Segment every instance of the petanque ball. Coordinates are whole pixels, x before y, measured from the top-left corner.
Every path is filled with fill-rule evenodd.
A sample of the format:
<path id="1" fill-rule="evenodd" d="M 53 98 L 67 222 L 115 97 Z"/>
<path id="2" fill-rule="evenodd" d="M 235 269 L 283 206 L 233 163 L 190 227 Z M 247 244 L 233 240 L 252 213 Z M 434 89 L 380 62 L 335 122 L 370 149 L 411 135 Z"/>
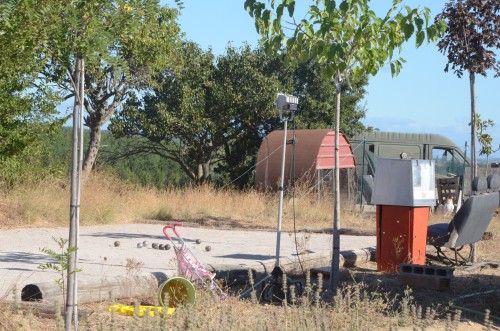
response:
<path id="1" fill-rule="evenodd" d="M 137 248 L 142 248 L 142 243 L 137 243 Z"/>
<path id="2" fill-rule="evenodd" d="M 160 250 L 164 250 L 165 248 L 164 244 L 159 244 L 159 248 Z"/>
<path id="3" fill-rule="evenodd" d="M 114 244 L 115 247 L 119 247 L 120 246 L 120 242 L 119 241 L 115 241 Z"/>
<path id="4" fill-rule="evenodd" d="M 196 244 L 201 244 L 201 240 L 200 239 L 196 239 Z"/>
<path id="5" fill-rule="evenodd" d="M 210 250 L 211 252 L 211 246 L 206 246 L 205 249 L 205 251 L 209 252 Z"/>
<path id="6" fill-rule="evenodd" d="M 165 244 L 164 247 L 165 250 L 170 250 L 171 248 L 170 244 Z"/>
<path id="7" fill-rule="evenodd" d="M 152 248 L 154 249 L 158 249 L 158 243 L 152 243 Z"/>
<path id="8" fill-rule="evenodd" d="M 146 247 L 148 246 L 148 241 L 143 241 L 143 246 Z"/>

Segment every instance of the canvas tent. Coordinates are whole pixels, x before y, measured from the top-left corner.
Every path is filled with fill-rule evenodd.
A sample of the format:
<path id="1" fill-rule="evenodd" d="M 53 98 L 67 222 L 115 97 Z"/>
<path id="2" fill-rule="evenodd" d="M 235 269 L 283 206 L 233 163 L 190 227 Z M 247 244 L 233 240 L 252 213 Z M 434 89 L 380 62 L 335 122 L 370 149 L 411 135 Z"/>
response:
<path id="1" fill-rule="evenodd" d="M 285 176 L 284 180 L 285 186 L 288 186 L 292 178 L 299 180 L 313 181 L 318 179 L 322 171 L 334 169 L 335 162 L 334 135 L 334 131 L 327 129 L 317 129 L 315 130 L 299 130 L 287 132 L 287 145 L 285 161 Z M 270 133 L 262 142 L 258 152 L 255 180 L 256 187 L 260 189 L 269 189 L 276 190 L 278 187 L 282 158 L 283 139 L 283 130 L 278 130 Z M 354 156 L 350 144 L 344 135 L 340 132 L 339 153 L 339 160 L 340 168 L 355 168 Z M 291 171 L 292 160 L 295 168 Z M 295 144 L 292 143 L 294 135 L 295 132 Z"/>

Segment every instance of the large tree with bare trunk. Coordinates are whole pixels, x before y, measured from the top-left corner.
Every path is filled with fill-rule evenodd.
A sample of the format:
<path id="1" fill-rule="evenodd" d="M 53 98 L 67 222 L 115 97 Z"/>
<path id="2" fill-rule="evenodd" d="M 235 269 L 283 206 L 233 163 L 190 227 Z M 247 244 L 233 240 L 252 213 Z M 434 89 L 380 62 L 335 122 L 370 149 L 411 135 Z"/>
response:
<path id="1" fill-rule="evenodd" d="M 78 0 L 67 2 L 48 0 L 8 0 L 6 7 L 10 12 L 17 13 L 22 21 L 18 33 L 31 36 L 29 41 L 37 43 L 36 62 L 44 64 L 36 77 L 37 82 L 58 87 L 69 99 L 78 96 L 77 77 L 77 63 L 84 62 L 84 83 L 85 89 L 82 93 L 85 111 L 84 124 L 90 130 L 90 138 L 83 162 L 82 180 L 86 179 L 91 171 L 100 148 L 102 126 L 108 122 L 116 111 L 127 98 L 131 91 L 141 91 L 150 88 L 153 76 L 167 68 L 174 68 L 180 64 L 175 59 L 175 49 L 180 36 L 180 29 L 176 21 L 178 13 L 177 9 L 160 5 L 159 0 L 122 0 L 114 1 L 100 0 L 90 1 Z"/>
<path id="2" fill-rule="evenodd" d="M 445 67 L 445 72 L 452 70 L 460 79 L 466 71 L 469 75 L 471 102 L 471 156 L 472 168 L 471 175 L 473 179 L 477 174 L 476 145 L 476 125 L 477 121 L 475 101 L 475 79 L 476 75 L 486 76 L 489 70 L 493 71 L 497 78 L 500 74 L 500 64 L 497 60 L 495 50 L 500 48 L 500 2 L 491 0 L 469 0 L 463 1 L 452 0 L 446 4 L 442 13 L 437 16 L 435 20 L 443 20 L 447 22 L 446 32 L 438 44 L 439 50 L 448 56 L 448 63 Z"/>

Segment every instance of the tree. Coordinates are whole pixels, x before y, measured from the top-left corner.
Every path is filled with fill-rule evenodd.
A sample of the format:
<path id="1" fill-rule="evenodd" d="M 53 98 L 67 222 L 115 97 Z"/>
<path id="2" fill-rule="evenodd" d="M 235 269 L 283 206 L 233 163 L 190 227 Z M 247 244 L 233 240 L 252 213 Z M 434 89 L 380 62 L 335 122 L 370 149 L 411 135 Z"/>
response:
<path id="1" fill-rule="evenodd" d="M 185 175 L 178 164 L 154 154 L 140 155 L 134 155 L 124 158 L 117 158 L 116 156 L 126 153 L 130 147 L 127 143 L 130 139 L 114 139 L 110 131 L 103 131 L 103 151 L 100 156 L 96 161 L 96 167 L 103 169 L 116 175 L 122 180 L 138 185 L 149 187 L 153 186 L 163 190 L 166 187 L 179 187 L 189 183 L 189 179 Z"/>
<path id="2" fill-rule="evenodd" d="M 252 52 L 248 45 L 238 51 L 232 47 L 227 48 L 226 54 L 219 56 L 215 62 L 211 51 L 204 52 L 195 44 L 189 42 L 184 44 L 182 55 L 185 66 L 179 73 L 165 72 L 157 78 L 161 88 L 155 88 L 140 101 L 138 98 L 131 99 L 112 121 L 110 128 L 115 136 L 142 137 L 148 140 L 147 144 L 137 139 L 131 153 L 154 153 L 178 163 L 189 178 L 198 184 L 203 184 L 209 179 L 211 172 L 211 165 L 220 159 L 222 147 L 229 142 L 258 127 L 275 113 L 272 97 L 277 89 L 278 81 L 273 77 L 267 77 L 261 69 L 264 65 L 262 56 Z"/>
<path id="3" fill-rule="evenodd" d="M 328 68 L 324 63 L 319 63 L 313 60 L 308 60 L 295 64 L 290 64 L 294 71 L 290 74 L 293 84 L 290 90 L 292 94 L 299 97 L 300 101 L 300 110 L 296 118 L 296 127 L 300 129 L 333 128 L 336 108 L 336 92 L 335 87 L 328 78 L 321 73 Z M 341 100 L 340 110 L 341 114 L 340 130 L 348 136 L 355 134 L 363 130 L 364 126 L 359 120 L 365 117 L 366 111 L 362 102 L 366 92 L 365 88 L 368 83 L 368 79 L 367 75 L 361 75 L 353 77 L 348 81 L 343 81 L 341 87 L 344 92 L 344 96 Z"/>
<path id="4" fill-rule="evenodd" d="M 327 78 L 323 77 L 322 72 L 326 68 L 321 64 L 310 60 L 297 63 L 286 61 L 283 54 L 271 58 L 267 61 L 268 65 L 265 69 L 268 75 L 277 76 L 281 84 L 280 91 L 285 91 L 299 97 L 300 101 L 299 110 L 294 120 L 293 128 L 300 129 L 332 128 L 335 111 L 335 88 Z M 242 188 L 249 184 L 252 174 L 249 170 L 255 165 L 257 153 L 263 138 L 270 132 L 283 127 L 278 118 L 276 110 L 274 116 L 254 130 L 230 143 L 226 144 L 222 160 L 218 163 L 216 169 L 218 184 L 234 183 L 237 187 Z M 365 117 L 365 110 L 361 102 L 366 92 L 365 88 L 368 80 L 366 75 L 352 79 L 350 83 L 344 82 L 341 87 L 347 94 L 342 100 L 341 106 L 342 120 L 340 124 L 342 132 L 351 135 L 363 130 L 364 126 L 358 119 Z"/>
<path id="5" fill-rule="evenodd" d="M 79 0 L 68 3 L 50 0 L 35 1 L 31 0 L 9 0 L 4 2 L 8 11 L 16 13 L 15 17 L 21 17 L 20 34 L 28 36 L 29 46 L 37 49 L 36 61 L 45 64 L 36 80 L 56 84 L 67 93 L 67 98 L 74 97 L 73 126 L 73 140 L 69 245 L 76 248 L 70 259 L 65 324 L 66 331 L 71 328 L 71 321 L 74 312 L 75 329 L 77 328 L 76 293 L 76 277 L 72 272 L 76 267 L 76 257 L 80 196 L 80 183 L 86 179 L 96 159 L 100 144 L 101 129 L 132 90 L 141 90 L 155 73 L 172 66 L 172 49 L 176 42 L 179 34 L 179 28 L 175 22 L 177 11 L 169 8 L 160 6 L 158 0 L 124 0 L 114 1 L 96 0 L 91 2 Z M 82 170 L 83 135 L 83 122 L 90 128 L 90 139 Z M 88 114 L 83 120 L 83 106 Z"/>
<path id="6" fill-rule="evenodd" d="M 460 79 L 465 71 L 469 73 L 469 77 L 471 100 L 471 123 L 477 123 L 475 100 L 475 75 L 487 76 L 487 71 L 492 70 L 498 78 L 500 74 L 500 64 L 497 60 L 494 50 L 500 48 L 500 3 L 496 1 L 468 0 L 452 0 L 446 4 L 443 12 L 436 16 L 436 20 L 446 21 L 448 26 L 443 36 L 438 43 L 439 51 L 447 55 L 448 63 L 445 67 L 445 73 L 451 68 Z M 477 174 L 476 143 L 476 125 L 471 125 L 471 160 L 472 164 L 471 181 Z"/>
<path id="7" fill-rule="evenodd" d="M 37 72 L 41 67 L 42 63 L 36 59 L 40 51 L 32 35 L 26 33 L 23 29 L 27 13 L 15 10 L 3 2 L 0 6 L 0 33 L 2 44 L 0 51 L 0 104 L 0 166 L 2 170 L 0 174 L 0 181 L 8 187 L 12 186 L 28 178 L 47 176 L 53 168 L 47 161 L 49 137 L 63 125 L 64 119 L 58 119 L 56 106 L 60 101 L 58 94 L 48 86 L 36 82 Z"/>
<path id="8" fill-rule="evenodd" d="M 84 119 L 84 123 L 90 129 L 90 138 L 83 164 L 83 180 L 87 177 L 91 170 L 99 150 L 102 126 L 107 122 L 132 90 L 139 91 L 150 86 L 152 76 L 167 68 L 175 68 L 179 62 L 175 60 L 175 50 L 180 34 L 179 26 L 176 22 L 177 10 L 160 5 L 157 0 L 123 0 L 115 2 L 102 0 L 92 1 L 76 1 L 69 4 L 50 0 L 38 1 L 9 0 L 9 7 L 21 14 L 25 11 L 23 24 L 20 28 L 22 34 L 31 35 L 31 41 L 38 44 L 39 54 L 36 60 L 43 62 L 44 66 L 39 72 L 38 81 L 56 84 L 66 95 L 66 99 L 78 97 L 77 74 L 77 62 L 81 60 L 84 75 L 85 87 L 83 103 L 87 114 Z"/>
<path id="9" fill-rule="evenodd" d="M 500 150 L 500 145 L 495 149 L 492 148 L 493 139 L 490 134 L 486 133 L 486 129 L 495 125 L 494 121 L 490 119 L 482 121 L 480 117 L 480 114 L 476 113 L 476 125 L 477 139 L 481 146 L 481 150 L 479 151 L 479 155 L 486 155 L 486 174 L 488 174 L 489 168 L 489 155 L 490 155 Z"/>
<path id="10" fill-rule="evenodd" d="M 430 12 L 427 8 L 422 11 L 407 6 L 398 10 L 402 0 L 394 0 L 392 6 L 384 17 L 380 18 L 370 8 L 368 0 L 352 0 L 338 1 L 324 0 L 315 0 L 302 20 L 294 18 L 295 0 L 269 1 L 265 3 L 254 0 L 246 0 L 244 6 L 255 19 L 257 31 L 261 34 L 264 47 L 269 53 L 278 53 L 285 44 L 288 57 L 291 61 L 313 59 L 325 65 L 324 75 L 334 84 L 336 93 L 335 136 L 335 189 L 334 230 L 331 288 L 338 286 L 339 254 L 340 201 L 339 188 L 339 147 L 340 107 L 342 88 L 342 83 L 361 74 L 375 74 L 389 60 L 393 76 L 397 75 L 401 69 L 404 59 L 394 59 L 394 51 L 401 51 L 401 47 L 414 33 L 417 47 L 423 43 L 427 35 L 428 40 L 433 40 L 439 36 L 440 29 L 444 29 L 443 23 L 429 26 Z M 285 11 L 291 19 L 284 19 Z"/>

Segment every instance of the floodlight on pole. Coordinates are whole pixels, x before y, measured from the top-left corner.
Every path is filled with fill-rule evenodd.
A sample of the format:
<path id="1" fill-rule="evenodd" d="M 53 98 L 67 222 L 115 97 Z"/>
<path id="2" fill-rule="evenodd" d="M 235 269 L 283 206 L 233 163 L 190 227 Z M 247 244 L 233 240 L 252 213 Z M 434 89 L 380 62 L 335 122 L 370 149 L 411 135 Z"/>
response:
<path id="1" fill-rule="evenodd" d="M 299 101 L 297 96 L 290 95 L 278 93 L 276 99 L 276 106 L 279 111 L 280 119 L 282 122 L 294 119 L 295 113 L 298 109 L 298 105 Z"/>
<path id="2" fill-rule="evenodd" d="M 285 166 L 286 150 L 287 130 L 287 126 L 288 120 L 293 120 L 298 107 L 298 97 L 286 94 L 278 93 L 276 99 L 276 106 L 279 111 L 280 116 L 280 120 L 284 123 L 283 144 L 282 155 L 281 172 L 279 189 L 279 202 L 278 219 L 277 232 L 276 251 L 276 255 L 275 272 L 276 268 L 280 268 L 280 248 L 281 234 L 282 216 L 283 206 L 284 184 L 284 176 Z"/>
<path id="3" fill-rule="evenodd" d="M 273 277 L 280 282 L 283 273 L 280 266 L 280 253 L 281 231 L 283 208 L 284 179 L 287 137 L 287 124 L 289 120 L 293 120 L 295 116 L 295 113 L 298 109 L 298 104 L 299 102 L 298 97 L 291 95 L 280 93 L 278 93 L 276 97 L 276 106 L 279 112 L 280 119 L 284 124 L 282 153 L 281 172 L 279 188 L 278 187 L 279 195 L 278 220 L 277 229 L 276 251 L 275 260 L 275 266 L 271 274 L 265 277 L 265 278 L 258 282 L 250 288 L 241 293 L 240 298 L 246 297 L 254 288 Z"/>

